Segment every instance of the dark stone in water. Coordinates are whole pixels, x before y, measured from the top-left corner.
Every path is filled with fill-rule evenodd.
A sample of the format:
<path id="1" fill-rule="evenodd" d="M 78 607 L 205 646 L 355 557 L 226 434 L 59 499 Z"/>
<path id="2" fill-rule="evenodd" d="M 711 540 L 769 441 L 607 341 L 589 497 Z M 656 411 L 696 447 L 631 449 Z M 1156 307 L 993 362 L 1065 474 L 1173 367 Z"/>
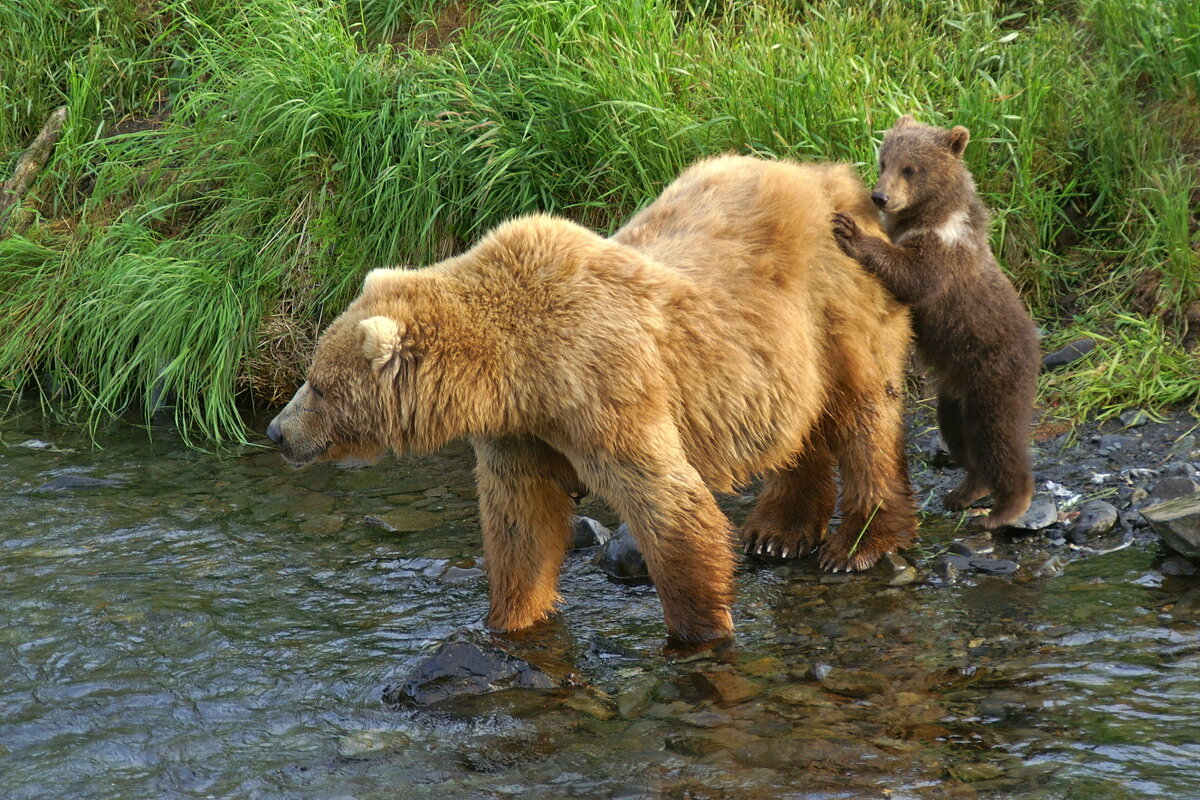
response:
<path id="1" fill-rule="evenodd" d="M 1049 370 L 1061 367 L 1080 359 L 1092 351 L 1097 345 L 1097 341 L 1089 337 L 1074 341 L 1056 351 L 1043 356 L 1043 370 Z"/>
<path id="2" fill-rule="evenodd" d="M 970 568 L 970 558 L 962 555 L 949 554 L 938 557 L 934 562 L 932 568 L 933 574 L 944 581 L 951 583 L 955 582 L 962 571 Z"/>
<path id="3" fill-rule="evenodd" d="M 101 479 L 88 476 L 71 474 L 64 474 L 54 478 L 33 490 L 37 492 L 64 492 L 82 490 L 88 490 L 121 486 L 123 482 L 116 479 Z"/>
<path id="4" fill-rule="evenodd" d="M 490 645 L 482 645 L 469 641 L 452 641 L 441 645 L 435 653 L 412 669 L 400 687 L 385 688 L 383 700 L 390 704 L 412 704 L 428 706 L 459 697 L 517 688 L 530 689 L 548 689 L 557 687 L 557 681 L 527 662 Z"/>
<path id="5" fill-rule="evenodd" d="M 577 516 L 572 518 L 572 537 L 569 550 L 579 550 L 602 545 L 613 537 L 613 532 L 596 520 L 588 517 Z"/>
<path id="6" fill-rule="evenodd" d="M 1118 520 L 1118 511 L 1114 506 L 1103 500 L 1092 500 L 1082 506 L 1079 515 L 1066 532 L 1066 539 L 1075 544 L 1082 544 L 1091 538 L 1107 532 L 1115 526 Z"/>
<path id="7" fill-rule="evenodd" d="M 949 552 L 953 554 L 964 556 L 969 558 L 982 556 L 992 553 L 994 549 L 994 544 L 991 534 L 987 532 L 983 532 L 957 540 L 950 545 Z"/>
<path id="8" fill-rule="evenodd" d="M 441 574 L 441 581 L 445 583 L 456 583 L 468 581 L 484 577 L 485 574 L 483 570 L 477 567 L 470 567 L 466 568 L 455 566 L 450 566 Z"/>
<path id="9" fill-rule="evenodd" d="M 626 584 L 647 584 L 652 582 L 643 557 L 626 524 L 622 523 L 607 542 L 599 549 L 593 562 L 598 567 L 613 581 Z"/>
<path id="10" fill-rule="evenodd" d="M 1193 559 L 1200 559 L 1200 491 L 1190 495 L 1170 500 L 1150 506 L 1142 510 L 1143 516 L 1168 547 L 1180 554 Z"/>
<path id="11" fill-rule="evenodd" d="M 996 559 L 974 558 L 969 561 L 970 566 L 975 569 L 990 575 L 1005 575 L 1014 573 L 1019 569 L 1019 565 L 1015 562 L 1005 559 Z"/>
<path id="12" fill-rule="evenodd" d="M 1030 532 L 1042 530 L 1054 524 L 1058 519 L 1058 510 L 1054 499 L 1047 495 L 1035 495 L 1030 506 L 1023 515 L 1006 528 L 1014 532 Z"/>

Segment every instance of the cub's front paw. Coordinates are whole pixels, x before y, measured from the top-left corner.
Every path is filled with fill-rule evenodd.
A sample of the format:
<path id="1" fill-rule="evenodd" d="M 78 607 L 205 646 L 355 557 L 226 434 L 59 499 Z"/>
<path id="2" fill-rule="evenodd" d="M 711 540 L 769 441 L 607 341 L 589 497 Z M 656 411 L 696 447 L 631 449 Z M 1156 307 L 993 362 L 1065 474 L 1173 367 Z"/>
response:
<path id="1" fill-rule="evenodd" d="M 840 249 L 849 256 L 857 260 L 860 256 L 859 244 L 863 236 L 854 219 L 846 213 L 838 212 L 831 217 L 834 238 Z"/>

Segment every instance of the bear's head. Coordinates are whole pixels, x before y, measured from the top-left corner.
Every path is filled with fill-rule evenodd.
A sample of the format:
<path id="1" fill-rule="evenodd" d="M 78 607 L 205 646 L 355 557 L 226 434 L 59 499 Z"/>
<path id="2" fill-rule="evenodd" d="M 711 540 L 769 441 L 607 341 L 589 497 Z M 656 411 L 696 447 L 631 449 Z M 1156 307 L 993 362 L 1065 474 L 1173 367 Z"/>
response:
<path id="1" fill-rule="evenodd" d="M 945 129 L 919 124 L 910 114 L 900 117 L 885 137 L 879 152 L 879 180 L 871 196 L 876 205 L 885 213 L 898 216 L 939 205 L 960 195 L 958 190 L 969 177 L 962 158 L 970 137 L 969 129 L 961 126 Z"/>
<path id="2" fill-rule="evenodd" d="M 299 467 L 316 461 L 375 462 L 388 448 L 403 449 L 403 432 L 410 427 L 416 352 L 403 322 L 398 322 L 393 303 L 382 303 L 372 297 L 370 277 L 362 295 L 322 333 L 304 384 L 269 425 L 266 433 L 288 462 Z"/>

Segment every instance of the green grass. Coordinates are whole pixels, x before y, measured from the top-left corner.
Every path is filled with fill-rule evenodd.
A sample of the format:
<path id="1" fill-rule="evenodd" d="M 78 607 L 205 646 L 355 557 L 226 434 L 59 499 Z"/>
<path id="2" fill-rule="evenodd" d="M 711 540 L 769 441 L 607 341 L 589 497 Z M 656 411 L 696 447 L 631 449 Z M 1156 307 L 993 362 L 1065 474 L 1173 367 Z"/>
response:
<path id="1" fill-rule="evenodd" d="M 0 165 L 6 174 L 53 107 L 71 110 L 63 140 L 25 204 L 38 214 L 26 233 L 0 240 L 0 391 L 31 396 L 93 428 L 115 417 L 149 422 L 167 406 L 179 428 L 199 442 L 243 437 L 239 406 L 277 402 L 299 377 L 314 333 L 354 295 L 365 271 L 384 264 L 423 264 L 456 250 L 505 218 L 535 210 L 563 213 L 605 231 L 614 229 L 694 158 L 721 151 L 857 161 L 870 180 L 880 135 L 901 112 L 973 129 L 967 159 L 995 216 L 994 247 L 1054 345 L 1088 333 L 1103 341 L 1087 362 L 1044 381 L 1043 398 L 1067 416 L 1114 413 L 1128 405 L 1195 403 L 1200 396 L 1196 352 L 1185 350 L 1186 307 L 1200 299 L 1197 218 L 1200 195 L 1200 11 L 1193 2 L 892 2 L 711 2 L 682 0 L 435 2 L 416 0 L 114 0 L 101 6 L 46 0 L 13 0 L 0 6 L 0 30 L 17 31 L 0 44 Z"/>

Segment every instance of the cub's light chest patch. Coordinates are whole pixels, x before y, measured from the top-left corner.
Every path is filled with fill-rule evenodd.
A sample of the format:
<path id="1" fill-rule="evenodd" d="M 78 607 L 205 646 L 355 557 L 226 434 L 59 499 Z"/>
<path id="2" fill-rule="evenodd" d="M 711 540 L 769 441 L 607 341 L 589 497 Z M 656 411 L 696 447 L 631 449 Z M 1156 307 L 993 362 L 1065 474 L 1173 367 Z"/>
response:
<path id="1" fill-rule="evenodd" d="M 930 228 L 926 227 L 915 228 L 904 232 L 894 240 L 894 244 L 901 245 L 918 236 L 930 233 L 938 237 L 944 246 L 971 245 L 970 235 L 971 231 L 968 214 L 964 211 L 955 211 L 945 222 L 938 226 Z"/>

